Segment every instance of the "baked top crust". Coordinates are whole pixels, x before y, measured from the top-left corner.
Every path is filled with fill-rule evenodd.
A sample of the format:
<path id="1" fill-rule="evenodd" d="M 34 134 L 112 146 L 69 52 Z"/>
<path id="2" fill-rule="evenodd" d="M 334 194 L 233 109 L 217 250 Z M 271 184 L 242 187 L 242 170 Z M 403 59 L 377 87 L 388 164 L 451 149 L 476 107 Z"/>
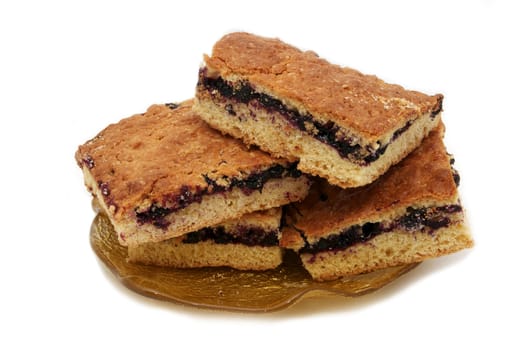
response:
<path id="1" fill-rule="evenodd" d="M 378 138 L 398 128 L 408 121 L 427 113 L 435 113 L 440 112 L 443 96 L 439 94 L 431 96 L 415 91 L 406 90 L 401 86 L 387 83 L 372 75 L 365 75 L 356 70 L 332 64 L 310 51 L 304 52 L 277 39 L 265 38 L 246 33 L 232 33 L 225 36 L 216 43 L 210 57 L 205 55 L 204 59 L 207 66 L 225 77 L 238 77 L 263 87 L 280 99 L 286 98 L 304 106 L 307 111 L 314 115 L 321 116 L 368 138 Z"/>
<path id="2" fill-rule="evenodd" d="M 451 157 L 447 153 L 442 141 L 445 126 L 441 124 L 424 139 L 420 147 L 414 151 L 377 180 L 369 185 L 351 189 L 343 189 L 330 185 L 324 181 L 319 181 L 312 185 L 309 195 L 304 201 L 295 205 L 291 212 L 296 230 L 284 229 L 282 241 L 282 245 L 286 247 L 297 247 L 304 244 L 297 230 L 301 230 L 310 241 L 338 232 L 353 225 L 392 219 L 388 216 L 392 213 L 404 213 L 407 207 L 432 206 L 438 206 L 458 202 L 457 189 L 450 161 Z"/>
<path id="3" fill-rule="evenodd" d="M 174 194 L 210 187 L 205 178 L 220 181 L 224 178 L 242 178 L 253 172 L 262 170 L 276 164 L 288 164 L 283 160 L 279 160 L 255 148 L 249 148 L 240 141 L 223 135 L 210 127 L 192 111 L 192 99 L 179 104 L 153 105 L 143 114 L 138 114 L 108 126 L 95 137 L 79 147 L 75 155 L 76 160 L 80 167 L 91 174 L 104 198 L 104 202 L 115 219 L 135 210 L 147 208 L 153 203 L 168 206 L 177 199 Z"/>

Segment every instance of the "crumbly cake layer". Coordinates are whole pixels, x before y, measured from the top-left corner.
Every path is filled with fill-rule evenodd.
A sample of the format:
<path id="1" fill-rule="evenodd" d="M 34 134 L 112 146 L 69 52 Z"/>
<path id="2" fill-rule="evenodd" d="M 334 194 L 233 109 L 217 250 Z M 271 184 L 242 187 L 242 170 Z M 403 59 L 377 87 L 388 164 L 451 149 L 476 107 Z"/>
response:
<path id="1" fill-rule="evenodd" d="M 287 224 L 283 231 L 281 246 L 299 251 L 306 268 L 317 279 L 330 279 L 368 271 L 376 268 L 399 265 L 453 252 L 472 246 L 472 240 L 465 226 L 463 210 L 458 199 L 457 186 L 460 177 L 452 167 L 452 161 L 442 142 L 444 129 L 441 125 L 422 142 L 421 146 L 372 184 L 356 189 L 343 189 L 332 186 L 323 181 L 318 181 L 312 188 L 307 198 L 302 203 L 290 205 L 288 212 Z M 412 242 L 416 243 L 413 248 L 407 246 Z"/>
<path id="2" fill-rule="evenodd" d="M 128 247 L 129 261 L 151 265 L 177 267 L 181 268 L 196 267 L 226 266 L 244 270 L 261 270 L 272 269 L 281 264 L 282 252 L 278 245 L 280 233 L 281 209 L 274 208 L 266 211 L 256 212 L 247 214 L 238 219 L 225 222 L 217 226 L 204 228 L 188 234 L 156 243 L 147 243 Z"/>
<path id="3" fill-rule="evenodd" d="M 442 95 L 431 96 L 408 90 L 396 85 L 388 84 L 373 76 L 364 75 L 354 70 L 333 65 L 309 52 L 303 52 L 278 40 L 263 38 L 244 33 L 232 33 L 221 39 L 214 47 L 211 57 L 205 57 L 206 66 L 200 70 L 196 96 L 198 101 L 195 108 L 204 119 L 216 128 L 281 157 L 300 160 L 299 167 L 302 171 L 325 177 L 331 182 L 342 187 L 355 187 L 372 181 L 416 147 L 424 136 L 438 124 L 442 100 Z"/>
<path id="4" fill-rule="evenodd" d="M 282 220 L 282 207 L 276 207 L 270 209 L 258 211 L 254 211 L 244 215 L 242 217 L 232 220 L 228 220 L 221 223 L 221 227 L 223 227 L 226 231 L 231 232 L 239 230 L 240 227 L 248 227 L 257 228 L 267 232 L 273 231 L 277 231 L 280 229 Z"/>
<path id="5" fill-rule="evenodd" d="M 245 189 L 235 188 L 227 192 L 221 192 L 211 195 L 202 196 L 200 202 L 194 202 L 179 210 L 170 212 L 153 222 L 145 221 L 134 212 L 129 218 L 114 219 L 106 206 L 102 206 L 112 222 L 117 233 L 119 242 L 123 245 L 135 245 L 150 242 L 156 242 L 175 237 L 206 227 L 215 225 L 227 220 L 237 218 L 247 213 L 282 206 L 289 203 L 303 199 L 307 194 L 311 183 L 310 179 L 303 175 L 298 177 L 286 177 L 279 179 L 272 179 L 268 181 L 257 191 L 249 191 Z M 100 190 L 94 185 L 89 173 L 85 173 L 85 179 L 88 187 L 98 198 L 103 197 Z M 162 225 L 156 224 L 161 221 Z M 166 212 L 160 209 L 161 213 Z"/>
<path id="6" fill-rule="evenodd" d="M 433 234 L 418 231 L 410 233 L 402 230 L 396 230 L 389 233 L 379 235 L 370 240 L 365 244 L 358 244 L 339 250 L 329 250 L 313 254 L 309 253 L 299 254 L 304 266 L 313 279 L 321 281 L 330 280 L 372 271 L 383 268 L 418 262 L 428 259 L 453 253 L 473 246 L 473 242 L 465 224 L 461 222 L 436 230 Z"/>
<path id="7" fill-rule="evenodd" d="M 270 113 L 264 110 L 248 105 L 227 103 L 228 109 L 223 108 L 224 103 L 216 103 L 211 100 L 201 99 L 195 104 L 195 109 L 205 121 L 215 128 L 242 140 L 246 143 L 257 145 L 274 156 L 286 158 L 292 161 L 298 161 L 297 169 L 305 173 L 322 177 L 326 179 L 332 184 L 345 188 L 357 187 L 371 183 L 417 146 L 425 135 L 439 123 L 439 116 L 426 115 L 412 122 L 407 128 L 403 127 L 404 132 L 398 135 L 394 133 L 390 138 L 389 143 L 383 146 L 361 148 L 361 150 L 372 149 L 372 153 L 367 153 L 362 158 L 355 160 L 342 156 L 336 148 L 313 137 L 296 127 L 276 113 Z M 346 145 L 347 150 L 353 147 Z"/>
<path id="8" fill-rule="evenodd" d="M 115 227 L 121 243 L 125 245 L 157 241 L 177 236 L 258 210 L 279 206 L 304 197 L 309 186 L 309 180 L 297 170 L 294 163 L 275 158 L 255 148 L 247 148 L 242 142 L 225 136 L 211 128 L 192 111 L 192 100 L 181 104 L 153 105 L 146 113 L 133 116 L 111 125 L 78 149 L 76 159 L 83 170 L 86 186 L 96 196 Z"/>

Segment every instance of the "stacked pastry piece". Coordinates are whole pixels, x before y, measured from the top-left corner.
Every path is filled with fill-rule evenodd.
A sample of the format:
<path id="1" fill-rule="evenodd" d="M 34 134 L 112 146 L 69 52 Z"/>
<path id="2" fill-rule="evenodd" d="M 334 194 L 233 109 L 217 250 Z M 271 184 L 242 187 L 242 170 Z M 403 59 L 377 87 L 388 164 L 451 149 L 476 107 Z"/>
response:
<path id="1" fill-rule="evenodd" d="M 355 70 L 332 65 L 311 52 L 303 52 L 278 40 L 261 38 L 245 33 L 234 33 L 224 37 L 216 44 L 210 57 L 205 56 L 205 65 L 200 69 L 195 110 L 212 126 L 249 144 L 254 144 L 273 155 L 298 162 L 298 170 L 317 177 L 307 200 L 289 207 L 281 242 L 282 247 L 293 249 L 299 253 L 306 268 L 315 279 L 325 280 L 391 266 L 420 261 L 470 247 L 473 243 L 465 227 L 463 213 L 457 194 L 458 175 L 451 166 L 451 160 L 442 143 L 443 129 L 440 119 L 442 95 L 430 96 L 386 83 L 374 76 L 365 75 Z"/>
<path id="2" fill-rule="evenodd" d="M 120 243 L 128 247 L 129 259 L 134 262 L 177 267 L 230 266 L 242 269 L 271 269 L 281 264 L 281 250 L 278 245 L 281 211 L 275 208 L 306 197 L 311 180 L 296 169 L 296 163 L 273 157 L 255 148 L 249 148 L 239 141 L 225 136 L 211 128 L 192 111 L 192 100 L 180 104 L 154 105 L 145 113 L 132 116 L 108 127 L 77 150 L 76 159 L 83 170 L 86 186 L 97 199 L 113 224 Z"/>
<path id="3" fill-rule="evenodd" d="M 120 242 L 128 246 L 130 261 L 180 267 L 215 266 L 224 265 L 242 269 L 267 269 L 280 265 L 282 248 L 297 251 L 314 280 L 327 280 L 447 254 L 471 246 L 472 241 L 464 225 L 463 211 L 457 195 L 456 181 L 458 177 L 442 142 L 443 128 L 440 119 L 442 95 L 430 96 L 394 85 L 351 69 L 333 65 L 311 52 L 304 52 L 278 40 L 264 38 L 245 33 L 232 33 L 219 40 L 200 71 L 195 100 L 178 105 L 154 105 L 143 115 L 137 115 L 110 126 L 80 148 L 76 155 L 77 161 L 84 171 L 87 186 L 103 205 L 118 233 Z"/>
<path id="4" fill-rule="evenodd" d="M 442 124 L 428 135 L 417 149 L 373 183 L 363 187 L 351 189 L 342 189 L 319 180 L 312 188 L 308 197 L 304 202 L 289 209 L 288 222 L 282 237 L 282 245 L 298 252 L 305 267 L 316 280 L 326 280 L 419 261 L 451 253 L 472 246 L 472 241 L 464 221 L 463 211 L 458 196 L 456 184 L 458 175 L 451 165 L 453 160 L 446 152 L 442 142 L 443 129 Z"/>

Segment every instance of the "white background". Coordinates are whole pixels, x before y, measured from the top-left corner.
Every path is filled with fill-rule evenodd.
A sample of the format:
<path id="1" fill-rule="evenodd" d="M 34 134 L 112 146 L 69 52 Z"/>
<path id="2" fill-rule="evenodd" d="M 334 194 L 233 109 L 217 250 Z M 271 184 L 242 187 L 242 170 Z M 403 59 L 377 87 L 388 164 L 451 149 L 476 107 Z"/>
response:
<path id="1" fill-rule="evenodd" d="M 526 316 L 525 257 L 527 253 L 525 172 L 526 66 L 526 10 L 520 1 L 456 1 L 446 2 L 370 1 L 360 5 L 326 0 L 314 2 L 258 1 L 190 1 L 180 6 L 174 1 L 62 1 L 4 1 L 0 2 L 0 180 L 1 187 L 0 294 L 0 349 L 29 348 L 221 348 L 270 348 L 284 345 L 299 348 L 422 348 L 437 349 L 489 347 L 505 349 L 526 348 Z M 414 90 L 445 94 L 444 115 L 447 148 L 455 155 L 462 180 L 460 190 L 477 246 L 471 250 L 428 262 L 377 293 L 357 299 L 342 298 L 308 299 L 282 312 L 255 315 L 202 310 L 148 299 L 123 288 L 96 258 L 89 245 L 89 228 L 93 217 L 89 197 L 73 156 L 77 147 L 110 123 L 142 111 L 151 104 L 183 100 L 192 97 L 202 56 L 224 34 L 237 29 L 279 38 L 301 48 L 313 50 L 334 63 L 350 66 Z"/>

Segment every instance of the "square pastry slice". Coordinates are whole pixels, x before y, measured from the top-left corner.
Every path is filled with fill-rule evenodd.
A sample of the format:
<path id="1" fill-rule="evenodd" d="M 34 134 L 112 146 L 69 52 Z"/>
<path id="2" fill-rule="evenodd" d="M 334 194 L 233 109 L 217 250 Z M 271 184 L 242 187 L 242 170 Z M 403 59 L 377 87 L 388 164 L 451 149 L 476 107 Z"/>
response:
<path id="1" fill-rule="evenodd" d="M 464 215 L 457 191 L 458 174 L 452 167 L 452 161 L 442 142 L 442 124 L 424 140 L 421 146 L 372 184 L 356 189 L 342 189 L 321 181 L 313 185 L 308 197 L 298 205 L 292 204 L 289 210 L 287 224 L 283 229 L 281 245 L 295 250 L 299 253 L 304 266 L 315 280 L 330 280 L 387 267 L 417 262 L 455 252 L 474 245 L 465 223 Z"/>
<path id="2" fill-rule="evenodd" d="M 331 183 L 345 188 L 362 186 L 373 181 L 418 146 L 424 137 L 439 123 L 442 106 L 442 95 L 429 96 L 419 92 L 406 90 L 400 86 L 386 83 L 374 76 L 363 74 L 353 69 L 340 67 L 320 58 L 312 52 L 303 52 L 276 39 L 268 39 L 245 33 L 233 33 L 227 35 L 216 43 L 211 56 L 204 56 L 205 65 L 200 69 L 196 93 L 195 110 L 213 127 L 255 145 L 276 156 L 299 161 L 298 168 L 303 172 L 324 177 Z"/>
<path id="3" fill-rule="evenodd" d="M 310 180 L 298 171 L 294 162 L 275 158 L 255 148 L 249 148 L 240 141 L 226 136 L 211 128 L 192 111 L 192 100 L 180 104 L 154 105 L 145 113 L 132 116 L 107 127 L 94 138 L 78 148 L 76 159 L 83 172 L 87 188 L 97 197 L 114 226 L 121 244 L 129 245 L 160 241 L 239 217 L 246 213 L 280 206 L 307 196 Z"/>
<path id="4" fill-rule="evenodd" d="M 139 245 L 128 246 L 129 261 L 143 264 L 184 268 L 227 266 L 242 270 L 263 270 L 272 269 L 280 265 L 282 261 L 282 250 L 279 246 L 281 216 L 282 212 L 280 207 L 267 210 L 246 214 L 240 218 L 227 221 L 219 225 L 200 229 L 182 236 L 155 243 L 147 243 Z"/>

